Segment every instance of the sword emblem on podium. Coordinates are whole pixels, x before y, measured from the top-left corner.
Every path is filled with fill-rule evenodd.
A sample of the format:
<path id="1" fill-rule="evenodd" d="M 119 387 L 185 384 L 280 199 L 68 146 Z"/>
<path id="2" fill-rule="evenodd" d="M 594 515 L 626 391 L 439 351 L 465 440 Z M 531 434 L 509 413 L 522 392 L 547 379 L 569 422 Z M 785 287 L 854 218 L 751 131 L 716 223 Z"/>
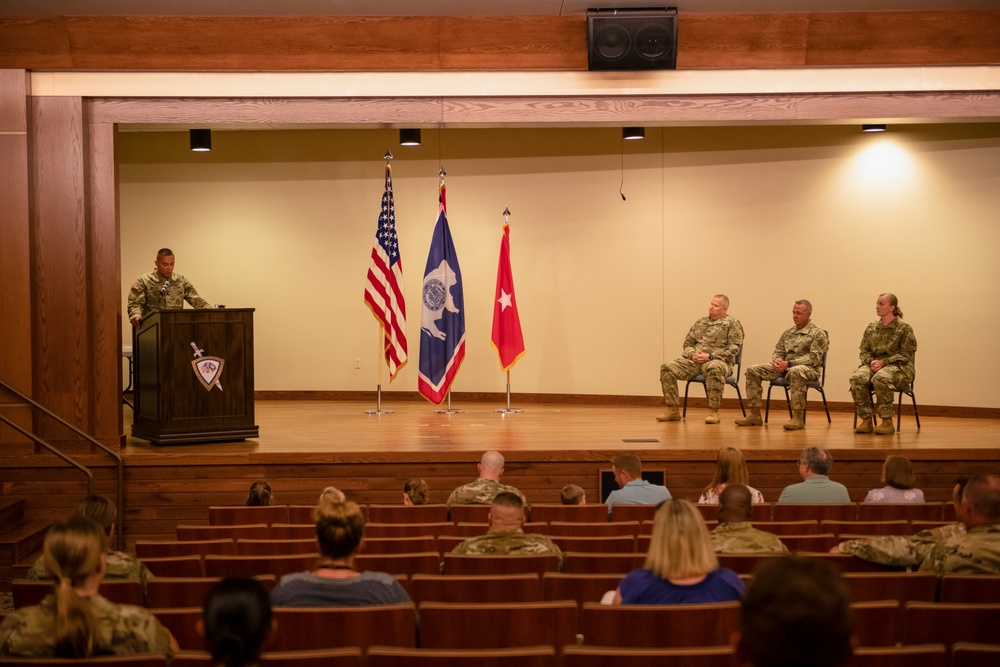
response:
<path id="1" fill-rule="evenodd" d="M 196 343 L 192 341 L 190 344 L 194 351 L 194 358 L 191 363 L 196 376 L 205 388 L 209 391 L 214 387 L 222 391 L 223 389 L 219 380 L 225 361 L 221 358 L 214 356 L 204 356 L 204 351 L 198 347 Z"/>

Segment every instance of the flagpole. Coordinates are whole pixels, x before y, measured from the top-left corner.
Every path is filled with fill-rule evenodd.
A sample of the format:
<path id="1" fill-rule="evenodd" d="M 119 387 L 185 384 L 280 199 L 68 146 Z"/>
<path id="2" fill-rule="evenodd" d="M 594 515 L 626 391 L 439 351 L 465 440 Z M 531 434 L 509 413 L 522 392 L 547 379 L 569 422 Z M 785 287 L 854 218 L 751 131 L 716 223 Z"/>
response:
<path id="1" fill-rule="evenodd" d="M 510 372 L 509 368 L 506 372 L 506 404 L 505 408 L 495 409 L 494 412 L 504 414 L 515 413 L 519 413 L 523 412 L 523 409 L 511 407 L 511 395 Z M 503 212 L 505 225 L 509 225 L 510 210 L 507 206 Z"/>
<path id="2" fill-rule="evenodd" d="M 447 395 L 447 407 L 445 408 L 435 410 L 435 413 L 442 414 L 455 414 L 462 413 L 465 411 L 462 409 L 453 409 L 451 403 L 451 391 L 449 391 Z"/>

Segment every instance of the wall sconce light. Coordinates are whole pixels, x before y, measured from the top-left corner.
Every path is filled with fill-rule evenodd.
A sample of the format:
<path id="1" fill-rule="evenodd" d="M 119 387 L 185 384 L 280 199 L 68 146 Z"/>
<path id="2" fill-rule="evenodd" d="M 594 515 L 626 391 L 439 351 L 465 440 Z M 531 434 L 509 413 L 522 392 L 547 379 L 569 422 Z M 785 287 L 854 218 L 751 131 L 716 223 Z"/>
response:
<path id="1" fill-rule="evenodd" d="M 886 124 L 862 124 L 862 132 L 886 132 L 887 128 Z"/>
<path id="2" fill-rule="evenodd" d="M 405 128 L 399 130 L 399 144 L 405 146 L 419 146 L 421 143 L 421 130 L 417 128 Z"/>
<path id="3" fill-rule="evenodd" d="M 192 129 L 189 131 L 190 139 L 190 150 L 194 152 L 206 152 L 211 151 L 212 147 L 211 129 Z"/>
<path id="4" fill-rule="evenodd" d="M 644 127 L 623 127 L 622 132 L 622 138 L 625 140 L 639 140 L 645 137 Z"/>

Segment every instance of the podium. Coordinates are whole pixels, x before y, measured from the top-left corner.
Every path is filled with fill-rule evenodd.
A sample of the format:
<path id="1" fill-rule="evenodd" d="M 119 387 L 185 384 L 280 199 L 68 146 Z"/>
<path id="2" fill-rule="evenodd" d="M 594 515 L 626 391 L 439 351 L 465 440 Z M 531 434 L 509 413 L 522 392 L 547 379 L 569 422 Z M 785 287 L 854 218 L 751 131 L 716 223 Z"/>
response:
<path id="1" fill-rule="evenodd" d="M 253 308 L 230 308 L 226 309 L 163 309 L 147 315 L 136 332 L 133 348 L 134 370 L 134 415 L 132 436 L 159 444 L 235 441 L 258 437 L 260 428 L 254 423 L 254 377 Z"/>

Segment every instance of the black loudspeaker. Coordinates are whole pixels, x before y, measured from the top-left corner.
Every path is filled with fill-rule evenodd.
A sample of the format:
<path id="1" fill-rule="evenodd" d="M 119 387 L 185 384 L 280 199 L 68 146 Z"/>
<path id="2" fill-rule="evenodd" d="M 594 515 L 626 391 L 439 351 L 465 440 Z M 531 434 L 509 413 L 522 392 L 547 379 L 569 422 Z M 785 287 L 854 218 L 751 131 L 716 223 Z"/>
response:
<path id="1" fill-rule="evenodd" d="M 677 9 L 629 9 L 607 10 L 593 9 L 588 11 L 588 70 L 593 71 L 623 71 L 676 69 L 677 41 Z"/>

